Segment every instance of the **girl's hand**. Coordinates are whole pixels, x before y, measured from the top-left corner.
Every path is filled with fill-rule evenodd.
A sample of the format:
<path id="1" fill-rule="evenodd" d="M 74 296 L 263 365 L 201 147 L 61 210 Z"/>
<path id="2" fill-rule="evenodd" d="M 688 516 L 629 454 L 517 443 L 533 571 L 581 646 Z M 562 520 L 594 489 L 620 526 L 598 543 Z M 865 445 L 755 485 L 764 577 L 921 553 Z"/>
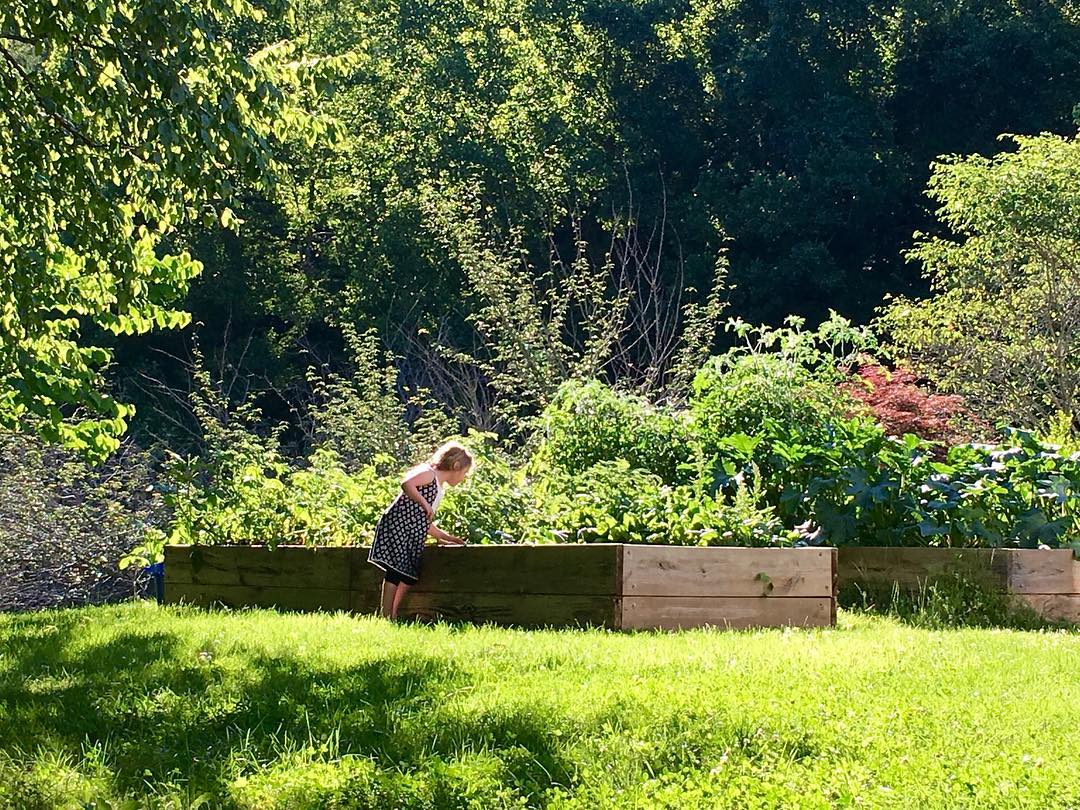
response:
<path id="1" fill-rule="evenodd" d="M 426 505 L 424 507 L 424 511 L 429 525 L 433 523 L 435 518 L 435 514 L 433 509 L 430 506 Z"/>

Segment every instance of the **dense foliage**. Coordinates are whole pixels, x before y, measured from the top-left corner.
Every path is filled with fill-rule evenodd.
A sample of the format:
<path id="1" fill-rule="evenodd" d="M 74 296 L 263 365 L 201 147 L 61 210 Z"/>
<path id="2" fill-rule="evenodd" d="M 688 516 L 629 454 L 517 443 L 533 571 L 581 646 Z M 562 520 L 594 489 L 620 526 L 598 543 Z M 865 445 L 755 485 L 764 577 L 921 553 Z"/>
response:
<path id="1" fill-rule="evenodd" d="M 469 385 L 438 395 L 484 430 L 505 428 L 490 412 L 490 354 L 508 359 L 495 372 L 536 367 L 533 383 L 546 385 L 556 352 L 532 355 L 552 333 L 516 311 L 507 324 L 521 331 L 527 364 L 503 342 L 493 350 L 478 311 L 493 313 L 515 296 L 546 292 L 559 263 L 585 265 L 615 281 L 653 272 L 662 318 L 679 318 L 674 291 L 693 286 L 697 302 L 713 289 L 717 257 L 726 252 L 732 310 L 750 321 L 777 324 L 790 312 L 820 319 L 832 308 L 864 321 L 887 292 L 919 292 L 917 273 L 902 257 L 915 230 L 944 235 L 923 194 L 932 160 L 943 154 L 997 153 L 1001 131 L 1072 133 L 1072 109 L 1080 97 L 1080 23 L 1071 4 L 912 0 L 863 3 L 657 2 L 616 0 L 449 2 L 303 0 L 285 30 L 320 54 L 354 53 L 357 61 L 317 110 L 342 122 L 341 143 L 289 149 L 287 170 L 272 191 L 242 185 L 236 206 L 243 229 L 194 228 L 184 242 L 206 267 L 187 302 L 208 346 L 228 345 L 225 360 L 272 384 L 260 403 L 274 418 L 290 418 L 312 354 L 334 366 L 349 358 L 339 327 L 375 328 L 396 359 L 401 390 L 444 388 L 447 354 L 469 356 L 468 370 L 451 363 L 449 377 Z M 126 396 L 143 406 L 143 428 L 162 434 L 164 425 L 137 384 L 142 371 L 183 387 L 184 371 L 153 348 L 183 355 L 178 340 L 126 341 L 117 377 Z M 600 377 L 627 386 L 648 362 L 602 367 Z M 655 328 L 629 316 L 623 323 L 632 344 Z M 536 391 L 515 382 L 513 389 L 531 401 L 558 387 Z M 511 411 L 525 407 L 502 395 L 494 405 Z"/>
<path id="2" fill-rule="evenodd" d="M 910 357 L 920 372 L 946 391 L 965 395 L 981 415 L 1032 426 L 1060 412 L 1078 419 L 1080 408 L 1080 139 L 1048 136 L 1013 138 L 1017 150 L 990 158 L 982 156 L 952 157 L 936 165 L 929 193 L 941 205 L 940 215 L 955 237 L 923 237 L 911 255 L 921 263 L 934 291 L 934 296 L 918 302 L 901 297 L 889 306 L 883 319 L 899 353 Z"/>
<path id="3" fill-rule="evenodd" d="M 463 436 L 479 457 L 469 484 L 448 493 L 440 520 L 447 529 L 474 542 L 626 542 L 749 546 L 807 544 L 1061 547 L 1080 539 L 1080 452 L 1052 444 L 1027 431 L 1006 430 L 999 444 L 946 443 L 889 431 L 847 392 L 856 384 L 844 369 L 865 335 L 834 319 L 818 329 L 756 330 L 762 339 L 705 364 L 688 404 L 655 405 L 595 382 L 566 382 L 540 417 L 528 453 L 516 453 L 492 433 Z M 259 435 L 249 423 L 253 412 L 243 407 L 222 420 L 197 397 L 209 447 L 199 456 L 176 459 L 168 470 L 173 521 L 168 534 L 152 531 L 137 558 L 154 560 L 162 543 L 367 543 L 379 513 L 397 491 L 394 474 L 416 458 L 379 456 L 348 473 L 333 450 L 320 447 L 298 468 L 282 458 L 278 433 Z"/>
<path id="4" fill-rule="evenodd" d="M 641 397 L 617 392 L 595 380 L 562 386 L 540 420 L 540 443 L 533 462 L 540 473 L 546 472 L 545 467 L 573 475 L 601 462 L 617 459 L 627 460 L 634 469 L 649 471 L 670 484 L 684 478 L 682 468 L 692 458 L 690 425 L 686 415 L 650 403 Z"/>
<path id="5" fill-rule="evenodd" d="M 143 410 L 136 441 L 160 448 L 163 509 L 128 562 L 155 560 L 163 542 L 363 543 L 396 490 L 395 475 L 448 435 L 462 433 L 482 458 L 470 484 L 446 498 L 446 525 L 475 541 L 1031 545 L 1078 542 L 1077 373 L 1077 145 L 1069 118 L 1080 93 L 1080 19 L 1064 0 L 1037 6 L 928 0 L 857 5 L 581 0 L 416 3 L 301 0 L 289 8 L 217 1 L 108 3 L 16 4 L 0 12 L 0 175 L 8 180 L 0 194 L 0 424 L 37 431 L 99 457 L 114 446 L 135 401 Z M 866 319 L 887 288 L 902 293 L 880 319 L 888 344 L 831 310 Z M 919 302 L 904 260 L 920 261 L 934 296 Z M 201 333 L 143 334 L 186 321 L 189 308 Z M 720 321 L 727 309 L 777 326 Z M 998 141 L 1001 130 L 1057 133 Z M 928 178 L 938 222 L 919 195 Z M 103 366 L 114 357 L 113 387 L 103 388 Z M 808 331 L 804 314 L 826 315 L 821 327 Z M 1000 419 L 1036 432 L 991 428 Z"/>
<path id="6" fill-rule="evenodd" d="M 253 53 L 243 41 L 242 24 L 262 19 L 265 13 L 243 2 L 173 0 L 39 3 L 16 0 L 0 7 L 0 316 L 0 425 L 33 428 L 49 438 L 100 457 L 116 446 L 132 410 L 102 391 L 102 367 L 112 358 L 100 333 L 131 335 L 186 324 L 189 316 L 177 309 L 201 265 L 185 251 L 168 252 L 161 240 L 179 225 L 197 219 L 231 228 L 236 217 L 226 204 L 238 182 L 266 184 L 271 175 L 271 149 L 288 135 L 314 137 L 323 127 L 289 95 L 314 88 L 319 69 L 291 62 L 297 54 L 284 44 Z"/>

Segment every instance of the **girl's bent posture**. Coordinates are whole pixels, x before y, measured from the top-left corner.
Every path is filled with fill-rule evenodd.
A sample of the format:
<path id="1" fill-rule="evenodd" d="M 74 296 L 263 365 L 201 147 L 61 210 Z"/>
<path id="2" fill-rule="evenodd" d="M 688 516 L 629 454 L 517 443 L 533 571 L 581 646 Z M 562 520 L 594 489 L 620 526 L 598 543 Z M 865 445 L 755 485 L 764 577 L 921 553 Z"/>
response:
<path id="1" fill-rule="evenodd" d="M 395 619 L 404 596 L 419 578 L 422 549 L 428 534 L 444 545 L 464 545 L 464 541 L 438 528 L 434 523 L 434 516 L 446 486 L 455 486 L 464 481 L 473 465 L 473 458 L 464 447 L 454 442 L 449 442 L 440 447 L 427 463 L 415 467 L 406 473 L 401 485 L 402 490 L 381 516 L 376 527 L 374 540 L 368 561 L 385 571 L 382 598 L 382 615 Z"/>

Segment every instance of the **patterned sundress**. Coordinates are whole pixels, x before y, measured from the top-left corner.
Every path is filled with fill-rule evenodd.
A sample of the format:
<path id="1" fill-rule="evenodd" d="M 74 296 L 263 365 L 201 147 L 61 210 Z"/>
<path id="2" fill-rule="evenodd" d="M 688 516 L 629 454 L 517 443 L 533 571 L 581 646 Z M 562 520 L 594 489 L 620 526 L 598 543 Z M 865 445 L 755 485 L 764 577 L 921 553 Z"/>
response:
<path id="1" fill-rule="evenodd" d="M 367 560 L 382 570 L 397 574 L 408 584 L 415 584 L 420 574 L 421 557 L 428 531 L 428 518 L 420 506 L 402 490 L 381 516 L 376 527 L 374 541 Z M 418 485 L 417 490 L 434 511 L 442 497 L 442 490 L 436 477 L 430 483 Z"/>

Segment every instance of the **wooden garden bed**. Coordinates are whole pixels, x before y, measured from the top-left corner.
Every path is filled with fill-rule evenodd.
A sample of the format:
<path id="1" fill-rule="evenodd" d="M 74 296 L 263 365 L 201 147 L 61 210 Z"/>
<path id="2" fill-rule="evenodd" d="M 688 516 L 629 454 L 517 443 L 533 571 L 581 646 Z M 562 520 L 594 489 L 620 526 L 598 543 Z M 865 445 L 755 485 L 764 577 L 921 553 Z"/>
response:
<path id="1" fill-rule="evenodd" d="M 591 625 L 616 629 L 671 629 L 707 626 L 735 628 L 789 626 L 829 626 L 835 623 L 836 550 L 830 548 L 791 549 L 700 548 L 612 544 L 576 545 L 433 547 L 425 551 L 421 580 L 409 593 L 402 613 L 407 616 L 530 627 Z M 367 548 L 247 547 L 169 546 L 165 553 L 165 601 L 202 605 L 269 606 L 299 610 L 343 610 L 359 613 L 378 612 L 382 573 L 366 562 Z"/>
<path id="2" fill-rule="evenodd" d="M 866 589 L 892 588 L 894 584 L 902 590 L 912 592 L 943 576 L 958 575 L 996 591 L 1011 595 L 1047 619 L 1080 622 L 1080 562 L 1075 559 L 1072 550 L 900 548 L 843 547 L 838 550 L 838 588 L 856 586 Z"/>

